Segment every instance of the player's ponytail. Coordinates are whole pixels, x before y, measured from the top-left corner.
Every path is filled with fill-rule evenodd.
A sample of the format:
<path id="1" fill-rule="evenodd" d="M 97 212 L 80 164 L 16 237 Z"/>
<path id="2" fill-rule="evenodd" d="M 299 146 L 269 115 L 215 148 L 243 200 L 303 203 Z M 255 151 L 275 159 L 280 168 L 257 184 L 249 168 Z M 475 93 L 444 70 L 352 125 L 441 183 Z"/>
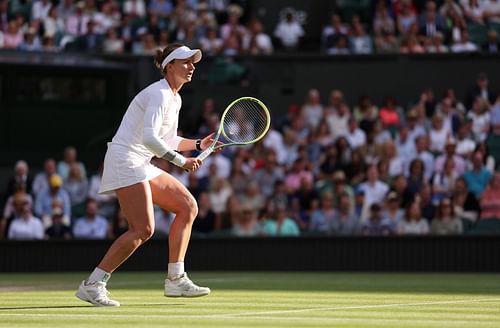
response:
<path id="1" fill-rule="evenodd" d="M 166 75 L 166 65 L 164 70 L 163 68 L 162 70 L 162 64 L 165 58 L 173 51 L 178 48 L 183 46 L 183 44 L 177 43 L 171 43 L 166 46 L 162 49 L 163 48 L 157 48 L 155 52 L 154 62 L 155 66 L 159 69 L 162 75 Z"/>

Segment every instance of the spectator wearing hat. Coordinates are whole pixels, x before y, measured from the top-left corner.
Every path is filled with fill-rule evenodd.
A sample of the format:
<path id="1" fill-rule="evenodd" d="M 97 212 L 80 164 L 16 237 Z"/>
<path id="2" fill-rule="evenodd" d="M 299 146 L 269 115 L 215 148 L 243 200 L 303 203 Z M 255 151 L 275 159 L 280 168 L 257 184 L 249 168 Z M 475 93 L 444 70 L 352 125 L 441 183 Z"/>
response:
<path id="1" fill-rule="evenodd" d="M 481 194 L 488 185 L 492 175 L 485 166 L 483 162 L 483 154 L 479 151 L 475 151 L 472 157 L 472 169 L 465 172 L 464 174 L 464 178 L 467 184 L 467 188 L 479 198 Z"/>
<path id="2" fill-rule="evenodd" d="M 58 208 L 52 212 L 51 220 L 51 224 L 45 231 L 45 238 L 52 240 L 67 240 L 72 239 L 72 232 L 70 227 L 65 224 L 63 219 L 64 215 L 62 209 Z"/>
<path id="3" fill-rule="evenodd" d="M 63 212 L 65 216 L 71 218 L 71 205 L 70 198 L 66 190 L 62 189 L 63 183 L 62 179 L 58 174 L 53 174 L 49 179 L 49 189 L 43 192 L 36 198 L 35 203 L 35 212 L 39 217 L 50 216 L 53 210 L 53 202 L 57 201 L 62 203 Z"/>
<path id="4" fill-rule="evenodd" d="M 73 234 L 75 239 L 106 239 L 108 233 L 109 225 L 108 221 L 103 217 L 97 214 L 98 209 L 96 201 L 89 199 L 87 202 L 85 215 L 77 219 L 73 227 Z"/>
<path id="5" fill-rule="evenodd" d="M 35 240 L 44 238 L 44 229 L 42 224 L 39 218 L 35 217 L 32 212 L 30 204 L 27 201 L 22 203 L 22 208 L 19 214 L 14 218 L 9 227 L 7 237 L 11 240 Z"/>
<path id="6" fill-rule="evenodd" d="M 440 201 L 437 209 L 435 218 L 432 221 L 430 230 L 431 234 L 442 235 L 458 235 L 463 233 L 463 227 L 462 222 L 459 217 L 454 214 L 454 208 L 452 203 L 449 198 L 445 198 Z"/>

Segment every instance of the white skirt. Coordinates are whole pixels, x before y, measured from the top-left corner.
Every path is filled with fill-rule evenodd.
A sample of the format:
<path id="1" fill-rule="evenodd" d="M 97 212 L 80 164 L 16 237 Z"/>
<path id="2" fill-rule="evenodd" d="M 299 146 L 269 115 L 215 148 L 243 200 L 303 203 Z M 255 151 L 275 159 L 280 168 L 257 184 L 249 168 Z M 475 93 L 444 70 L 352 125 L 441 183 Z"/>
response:
<path id="1" fill-rule="evenodd" d="M 112 143 L 108 143 L 108 146 L 104 161 L 104 165 L 99 194 L 112 194 L 117 189 L 145 181 L 149 181 L 160 175 L 163 171 L 157 167 L 150 163 L 151 157 L 139 153 L 126 146 Z"/>

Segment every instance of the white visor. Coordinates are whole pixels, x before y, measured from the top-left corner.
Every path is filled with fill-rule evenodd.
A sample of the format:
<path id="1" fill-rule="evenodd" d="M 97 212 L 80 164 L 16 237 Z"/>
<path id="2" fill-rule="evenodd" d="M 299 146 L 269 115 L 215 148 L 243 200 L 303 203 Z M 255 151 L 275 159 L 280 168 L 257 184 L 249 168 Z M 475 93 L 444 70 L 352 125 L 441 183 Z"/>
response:
<path id="1" fill-rule="evenodd" d="M 170 53 L 163 61 L 161 65 L 162 69 L 164 70 L 166 65 L 173 60 L 178 59 L 186 59 L 194 56 L 194 63 L 196 63 L 200 61 L 202 57 L 202 53 L 201 50 L 197 49 L 191 49 L 186 46 L 181 46 Z"/>

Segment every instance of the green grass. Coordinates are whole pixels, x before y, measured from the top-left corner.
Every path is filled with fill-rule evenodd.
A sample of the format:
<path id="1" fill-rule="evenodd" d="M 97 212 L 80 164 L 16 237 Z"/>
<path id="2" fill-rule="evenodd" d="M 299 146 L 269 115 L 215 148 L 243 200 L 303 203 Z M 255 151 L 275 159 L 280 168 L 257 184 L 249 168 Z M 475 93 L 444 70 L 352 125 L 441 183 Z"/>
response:
<path id="1" fill-rule="evenodd" d="M 492 274 L 404 274 L 292 273 L 244 273 L 240 272 L 208 273 L 197 272 L 190 275 L 195 282 L 213 288 L 210 296 L 195 299 L 175 298 L 164 298 L 162 288 L 164 275 L 160 273 L 130 273 L 116 272 L 108 285 L 113 297 L 122 303 L 121 308 L 96 308 L 76 299 L 73 294 L 78 284 L 87 275 L 83 273 L 59 274 L 0 274 L 0 327 L 132 327 L 136 328 L 157 327 L 306 327 L 310 326 L 337 327 L 500 327 L 500 276 Z"/>

